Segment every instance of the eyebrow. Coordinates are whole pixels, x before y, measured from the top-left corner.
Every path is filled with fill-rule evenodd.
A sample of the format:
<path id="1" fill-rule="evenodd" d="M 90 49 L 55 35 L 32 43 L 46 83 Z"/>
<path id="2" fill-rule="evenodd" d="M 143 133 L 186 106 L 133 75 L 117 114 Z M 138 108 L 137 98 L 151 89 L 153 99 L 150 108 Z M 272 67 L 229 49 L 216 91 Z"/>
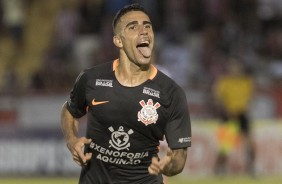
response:
<path id="1" fill-rule="evenodd" d="M 149 21 L 143 21 L 143 24 L 147 24 L 151 25 L 153 24 Z"/>
<path id="2" fill-rule="evenodd" d="M 138 21 L 132 21 L 130 22 L 125 26 L 126 28 L 132 25 L 134 25 L 138 24 Z M 152 25 L 153 24 L 149 21 L 143 21 L 143 25 L 148 24 Z"/>

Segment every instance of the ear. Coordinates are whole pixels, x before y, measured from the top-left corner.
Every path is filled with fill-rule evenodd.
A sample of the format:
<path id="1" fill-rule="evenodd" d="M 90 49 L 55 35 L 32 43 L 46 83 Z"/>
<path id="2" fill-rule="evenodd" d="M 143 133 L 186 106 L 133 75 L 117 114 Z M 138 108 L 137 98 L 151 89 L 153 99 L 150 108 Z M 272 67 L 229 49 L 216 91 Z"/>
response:
<path id="1" fill-rule="evenodd" d="M 117 46 L 115 47 L 122 48 L 123 46 L 121 39 L 118 35 L 114 35 L 113 38 L 113 43 Z"/>

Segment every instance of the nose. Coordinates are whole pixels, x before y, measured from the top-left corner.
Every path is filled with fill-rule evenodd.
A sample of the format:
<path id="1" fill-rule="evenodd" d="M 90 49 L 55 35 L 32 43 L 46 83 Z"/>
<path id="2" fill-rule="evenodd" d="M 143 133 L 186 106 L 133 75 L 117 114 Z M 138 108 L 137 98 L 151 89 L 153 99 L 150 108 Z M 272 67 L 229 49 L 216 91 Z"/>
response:
<path id="1" fill-rule="evenodd" d="M 140 26 L 140 34 L 143 35 L 147 35 L 148 33 L 147 28 L 146 30 L 145 26 Z"/>

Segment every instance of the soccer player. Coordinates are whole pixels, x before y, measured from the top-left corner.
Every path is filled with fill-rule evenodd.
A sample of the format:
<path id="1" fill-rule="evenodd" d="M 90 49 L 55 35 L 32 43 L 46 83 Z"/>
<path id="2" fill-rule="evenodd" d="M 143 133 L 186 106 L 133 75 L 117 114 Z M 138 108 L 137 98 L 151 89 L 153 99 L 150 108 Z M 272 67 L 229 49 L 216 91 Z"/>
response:
<path id="1" fill-rule="evenodd" d="M 127 183 L 134 184 L 138 183 L 155 184 L 163 183 L 162 175 L 173 176 L 181 172 L 184 168 L 187 156 L 187 147 L 191 147 L 191 129 L 186 97 L 184 91 L 172 80 L 161 72 L 151 63 L 151 59 L 154 42 L 154 34 L 151 21 L 143 7 L 137 4 L 133 4 L 124 7 L 115 16 L 113 22 L 113 42 L 119 50 L 119 58 L 113 61 L 96 66 L 85 70 L 79 75 L 71 92 L 69 100 L 64 104 L 61 113 L 61 125 L 67 146 L 71 153 L 74 161 L 82 167 L 79 183 L 83 184 L 118 183 Z M 87 124 L 86 137 L 78 137 L 78 119 L 87 113 Z M 162 158 L 158 158 L 159 142 L 165 137 L 169 147 L 166 154 Z"/>

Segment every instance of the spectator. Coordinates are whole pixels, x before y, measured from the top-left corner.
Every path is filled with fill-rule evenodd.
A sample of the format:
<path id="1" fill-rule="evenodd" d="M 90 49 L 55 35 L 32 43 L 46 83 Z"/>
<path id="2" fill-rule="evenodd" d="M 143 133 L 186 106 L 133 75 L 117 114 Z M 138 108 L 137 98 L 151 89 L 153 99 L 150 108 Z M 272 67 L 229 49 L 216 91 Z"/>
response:
<path id="1" fill-rule="evenodd" d="M 63 3 L 61 9 L 58 13 L 56 17 L 55 32 L 56 43 L 58 52 L 58 56 L 61 60 L 65 61 L 69 61 L 70 60 L 73 47 L 73 43 L 77 35 L 78 31 L 79 20 L 77 11 L 74 3 Z"/>
<path id="2" fill-rule="evenodd" d="M 86 34 L 96 34 L 100 33 L 101 30 L 100 29 L 102 23 L 101 18 L 102 17 L 104 16 L 104 6 L 105 2 L 102 0 L 82 0 L 78 1 L 78 11 L 80 19 L 81 19 L 79 27 L 79 33 L 83 35 Z"/>
<path id="3" fill-rule="evenodd" d="M 15 55 L 19 55 L 17 54 L 22 50 L 24 43 L 24 38 L 25 22 L 26 16 L 25 5 L 25 1 L 23 0 L 3 0 L 1 1 L 0 1 L 2 4 L 1 5 L 3 9 L 3 22 L 5 29 L 7 29 L 9 35 L 13 42 L 13 48 L 15 52 Z"/>

